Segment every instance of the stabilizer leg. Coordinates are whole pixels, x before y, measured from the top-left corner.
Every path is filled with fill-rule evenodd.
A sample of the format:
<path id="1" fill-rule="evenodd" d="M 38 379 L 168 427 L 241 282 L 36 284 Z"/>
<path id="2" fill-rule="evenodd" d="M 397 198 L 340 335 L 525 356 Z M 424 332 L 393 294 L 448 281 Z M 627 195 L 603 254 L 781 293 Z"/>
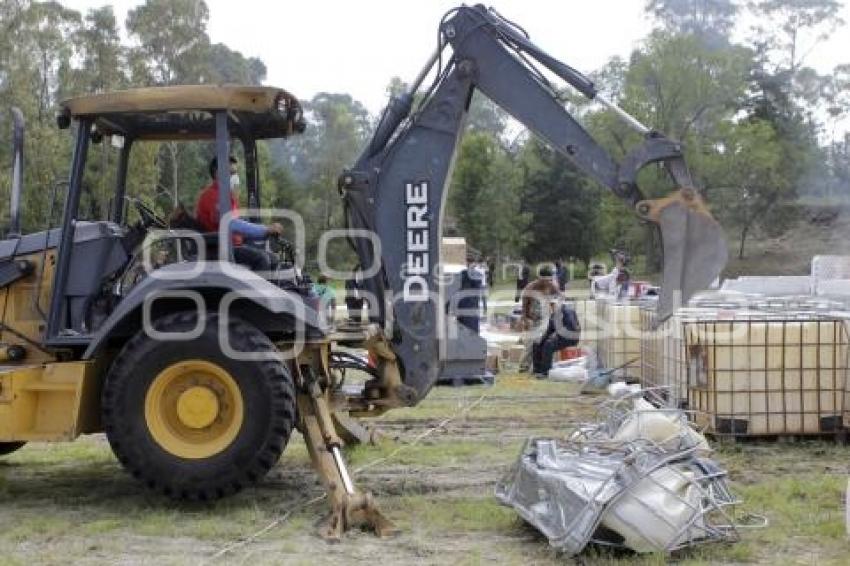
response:
<path id="1" fill-rule="evenodd" d="M 342 442 L 336 432 L 327 399 L 323 393 L 317 392 L 311 395 L 304 393 L 298 395 L 299 424 L 315 469 L 318 473 L 326 489 L 331 509 L 330 514 L 320 528 L 320 535 L 330 541 L 339 541 L 347 530 L 356 527 L 365 527 L 371 529 L 380 537 L 392 536 L 399 531 L 394 524 L 379 511 L 371 495 L 357 491 L 349 474 L 341 453 Z"/>
<path id="2" fill-rule="evenodd" d="M 337 411 L 332 413 L 332 417 L 336 431 L 346 445 L 361 444 L 377 445 L 380 439 L 380 434 L 378 430 L 363 425 L 356 419 L 350 416 L 349 411 Z"/>

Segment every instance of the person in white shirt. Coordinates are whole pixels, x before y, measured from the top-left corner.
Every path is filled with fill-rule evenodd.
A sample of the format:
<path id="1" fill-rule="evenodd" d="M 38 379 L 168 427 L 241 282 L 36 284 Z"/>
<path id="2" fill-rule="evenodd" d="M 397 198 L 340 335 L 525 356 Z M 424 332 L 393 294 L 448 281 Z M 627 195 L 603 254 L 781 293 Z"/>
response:
<path id="1" fill-rule="evenodd" d="M 610 274 L 594 277 L 591 283 L 591 298 L 600 298 L 606 296 L 610 298 L 621 298 L 628 292 L 628 288 L 630 276 L 625 267 L 627 259 L 624 252 L 618 251 L 613 253 L 615 264 Z"/>
<path id="2" fill-rule="evenodd" d="M 485 265 L 479 261 L 475 263 L 471 264 L 471 276 L 475 279 L 481 282 L 481 298 L 480 303 L 482 310 L 482 317 L 486 317 L 487 309 L 487 298 L 489 290 L 488 285 L 487 270 Z"/>

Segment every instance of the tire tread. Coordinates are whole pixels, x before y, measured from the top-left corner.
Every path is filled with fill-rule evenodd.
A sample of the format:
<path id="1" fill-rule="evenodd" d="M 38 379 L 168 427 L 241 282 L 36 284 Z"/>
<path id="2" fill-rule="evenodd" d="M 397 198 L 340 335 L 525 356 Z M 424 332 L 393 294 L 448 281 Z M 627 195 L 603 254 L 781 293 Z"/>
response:
<path id="1" fill-rule="evenodd" d="M 132 442 L 133 438 L 127 438 L 122 423 L 118 396 L 121 385 L 133 377 L 139 362 L 155 348 L 158 342 L 150 339 L 144 331 L 140 331 L 126 343 L 113 362 L 104 384 L 102 395 L 102 413 L 104 429 L 115 455 L 128 472 L 150 489 L 174 499 L 198 501 L 214 500 L 233 494 L 263 478 L 279 459 L 288 441 L 295 423 L 295 393 L 292 376 L 283 361 L 269 360 L 249 362 L 259 370 L 256 378 L 265 380 L 271 392 L 272 415 L 261 450 L 251 456 L 246 465 L 234 466 L 235 472 L 201 481 L 191 488 L 173 485 L 168 477 L 158 477 L 144 461 L 138 461 L 125 447 L 125 443 Z M 256 328 L 238 319 L 229 320 L 230 341 L 233 348 L 239 351 L 274 353 L 276 349 L 269 339 Z M 195 313 L 179 312 L 162 317 L 155 322 L 156 328 L 161 331 L 189 325 L 194 328 L 197 318 Z M 218 325 L 217 316 L 208 315 L 207 324 Z"/>

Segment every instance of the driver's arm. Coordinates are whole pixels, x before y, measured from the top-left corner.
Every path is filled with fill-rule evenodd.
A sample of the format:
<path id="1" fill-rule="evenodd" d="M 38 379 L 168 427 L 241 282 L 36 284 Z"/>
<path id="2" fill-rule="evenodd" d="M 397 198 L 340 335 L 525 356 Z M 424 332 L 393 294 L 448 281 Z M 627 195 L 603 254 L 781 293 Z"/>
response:
<path id="1" fill-rule="evenodd" d="M 267 227 L 263 225 L 251 222 L 238 218 L 230 219 L 230 230 L 241 235 L 247 239 L 253 240 L 266 238 L 271 230 Z"/>
<path id="2" fill-rule="evenodd" d="M 230 229 L 231 233 L 237 233 L 241 235 L 247 240 L 261 240 L 267 238 L 270 234 L 283 235 L 283 226 L 276 222 L 266 226 L 261 224 L 255 223 L 238 218 L 233 218 L 230 222 Z"/>

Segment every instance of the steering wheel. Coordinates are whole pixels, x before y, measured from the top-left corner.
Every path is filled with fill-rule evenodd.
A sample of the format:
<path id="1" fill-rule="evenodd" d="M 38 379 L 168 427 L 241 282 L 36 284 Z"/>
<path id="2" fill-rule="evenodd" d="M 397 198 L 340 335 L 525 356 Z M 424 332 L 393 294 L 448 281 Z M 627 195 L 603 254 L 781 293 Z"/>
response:
<path id="1" fill-rule="evenodd" d="M 270 233 L 267 238 L 269 250 L 274 253 L 282 257 L 282 259 L 288 256 L 294 259 L 295 251 L 293 244 L 282 236 L 278 234 L 274 234 Z"/>
<path id="2" fill-rule="evenodd" d="M 135 198 L 133 202 L 141 218 L 142 224 L 147 228 L 154 227 L 163 229 L 167 229 L 168 226 L 165 220 L 160 217 L 155 211 L 145 204 L 139 199 Z"/>

